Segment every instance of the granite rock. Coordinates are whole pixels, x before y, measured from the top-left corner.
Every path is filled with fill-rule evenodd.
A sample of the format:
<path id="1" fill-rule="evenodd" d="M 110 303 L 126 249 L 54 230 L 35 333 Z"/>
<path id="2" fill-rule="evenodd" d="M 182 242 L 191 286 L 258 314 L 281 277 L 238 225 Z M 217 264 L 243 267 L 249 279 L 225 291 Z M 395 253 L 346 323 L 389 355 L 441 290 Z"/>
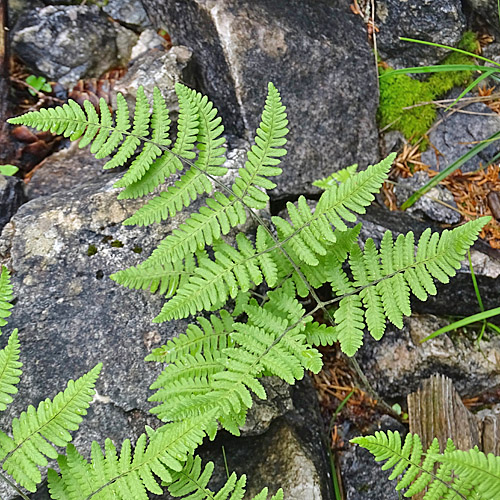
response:
<path id="1" fill-rule="evenodd" d="M 13 50 L 34 74 L 41 75 L 69 87 L 84 77 L 98 77 L 110 68 L 127 64 L 131 49 L 138 37 L 135 33 L 113 22 L 95 5 L 52 5 L 47 7 L 25 11 L 19 18 L 12 36 Z"/>
<path id="2" fill-rule="evenodd" d="M 494 112 L 483 103 L 472 103 L 462 108 L 465 113 L 459 112 L 445 115 L 440 111 L 437 117 L 443 120 L 429 135 L 429 140 L 433 147 L 428 149 L 421 156 L 421 161 L 435 170 L 441 171 L 448 167 L 480 142 L 487 139 L 492 135 L 500 130 L 500 116 Z M 476 170 L 482 165 L 486 165 L 500 150 L 500 143 L 497 141 L 492 143 L 460 167 L 463 172 L 468 172 Z M 448 98 L 456 98 L 459 94 L 453 91 Z M 473 97 L 469 93 L 466 98 Z"/>
<path id="3" fill-rule="evenodd" d="M 377 140 L 375 115 L 378 102 L 375 65 L 362 20 L 353 14 L 348 5 L 316 0 L 291 0 L 285 7 L 279 0 L 259 0 L 251 2 L 231 0 L 213 1 L 191 0 L 180 2 L 173 0 L 144 0 L 144 5 L 155 27 L 165 27 L 175 42 L 190 46 L 199 74 L 199 90 L 209 95 L 219 110 L 226 128 L 230 133 L 251 138 L 259 122 L 267 90 L 267 82 L 272 81 L 280 91 L 289 116 L 288 154 L 283 164 L 284 174 L 277 180 L 278 188 L 270 194 L 275 198 L 303 192 L 318 192 L 311 185 L 312 180 L 329 175 L 333 171 L 356 162 L 363 167 L 377 159 Z"/>
<path id="4" fill-rule="evenodd" d="M 462 8 L 462 0 L 442 0 L 438 2 L 417 0 L 377 0 L 376 5 L 376 24 L 380 31 L 377 34 L 377 45 L 382 58 L 393 67 L 397 68 L 432 65 L 438 63 L 447 53 L 445 49 L 427 46 L 415 43 L 401 41 L 398 37 L 404 37 L 428 41 L 456 47 L 466 28 L 466 18 Z"/>
<path id="5" fill-rule="evenodd" d="M 406 210 L 411 214 L 415 213 L 438 223 L 451 224 L 457 224 L 461 219 L 461 215 L 456 208 L 456 204 L 451 192 L 444 187 L 438 185 L 424 195 L 411 207 Z M 398 206 L 402 205 L 412 194 L 429 182 L 430 179 L 426 172 L 420 171 L 415 173 L 412 177 L 398 179 L 394 192 L 396 196 Z"/>
<path id="6" fill-rule="evenodd" d="M 177 81 L 189 85 L 193 83 L 193 77 L 191 61 L 192 52 L 189 48 L 182 46 L 176 46 L 167 51 L 160 47 L 151 48 L 139 54 L 132 62 L 126 74 L 114 85 L 112 93 L 112 102 L 114 107 L 116 102 L 116 93 L 120 92 L 124 95 L 129 105 L 133 110 L 138 87 L 143 86 L 146 95 L 152 100 L 154 86 L 160 89 L 170 111 L 179 111 L 178 103 L 174 88 Z"/>
<path id="7" fill-rule="evenodd" d="M 435 374 L 442 374 L 452 379 L 455 387 L 462 397 L 472 397 L 500 384 L 500 337 L 496 335 L 485 335 L 478 346 L 477 339 L 479 332 L 470 330 L 467 335 L 450 333 L 441 335 L 428 341 L 421 343 L 424 338 L 451 321 L 431 315 L 414 315 L 406 319 L 403 330 L 399 330 L 391 325 L 387 326 L 386 332 L 380 341 L 375 341 L 369 335 L 365 335 L 363 345 L 358 352 L 358 359 L 368 379 L 378 393 L 389 402 L 396 401 L 404 405 L 408 394 L 418 389 L 421 380 Z M 464 306 L 462 315 L 470 314 Z"/>
<path id="8" fill-rule="evenodd" d="M 108 0 L 107 2 L 103 2 L 102 10 L 111 17 L 122 24 L 135 30 L 140 29 L 145 29 L 150 26 L 150 22 L 142 4 L 141 0 Z"/>
<path id="9" fill-rule="evenodd" d="M 0 231 L 9 221 L 26 199 L 24 185 L 21 179 L 11 176 L 6 176 L 0 175 Z"/>

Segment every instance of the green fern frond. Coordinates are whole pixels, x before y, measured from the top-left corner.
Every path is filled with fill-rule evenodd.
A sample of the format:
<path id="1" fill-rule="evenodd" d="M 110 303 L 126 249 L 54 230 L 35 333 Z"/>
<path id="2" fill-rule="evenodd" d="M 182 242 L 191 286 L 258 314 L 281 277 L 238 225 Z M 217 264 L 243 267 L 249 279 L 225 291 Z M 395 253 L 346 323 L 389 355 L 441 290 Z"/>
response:
<path id="1" fill-rule="evenodd" d="M 72 438 L 68 431 L 76 431 L 94 395 L 94 386 L 102 365 L 99 364 L 86 374 L 76 381 L 69 381 L 66 389 L 62 392 L 58 393 L 52 401 L 48 399 L 40 403 L 37 409 L 31 406 L 17 418 L 12 421 L 12 438 L 0 430 L 0 459 L 3 469 L 9 474 L 21 485 L 31 492 L 36 491 L 36 486 L 42 479 L 38 467 L 48 465 L 46 457 L 54 459 L 59 455 L 53 446 L 65 446 Z"/>
<path id="2" fill-rule="evenodd" d="M 2 266 L 0 277 L 0 327 L 4 326 L 8 323 L 5 318 L 9 317 L 11 314 L 10 309 L 14 306 L 10 303 L 13 298 L 13 288 L 10 281 L 10 274 L 8 270 L 5 266 Z M 0 335 L 2 333 L 0 329 Z"/>
<path id="3" fill-rule="evenodd" d="M 282 148 L 286 143 L 287 126 L 288 122 L 284 107 L 281 103 L 280 94 L 272 83 L 268 83 L 268 93 L 260 124 L 256 132 L 255 143 L 247 154 L 247 160 L 244 167 L 239 169 L 239 174 L 231 188 L 237 197 L 241 199 L 249 207 L 257 209 L 264 209 L 270 197 L 258 187 L 269 190 L 277 186 L 266 177 L 281 175 L 282 169 L 276 166 L 280 163 L 280 157 L 286 155 L 286 150 Z"/>
<path id="4" fill-rule="evenodd" d="M 59 473 L 49 468 L 48 476 L 49 490 L 53 500 L 105 500 L 111 498 L 126 500 L 145 500 L 149 498 L 147 491 L 156 494 L 162 494 L 163 490 L 158 483 L 162 481 L 168 484 L 174 482 L 174 474 L 183 470 L 186 462 L 200 444 L 205 436 L 206 423 L 202 417 L 168 424 L 155 431 L 147 428 L 147 434 L 141 434 L 133 450 L 129 439 L 122 443 L 120 454 L 110 439 L 106 440 L 104 453 L 96 442 L 92 442 L 92 454 L 90 463 L 82 457 L 73 445 L 68 445 L 67 454 L 58 456 Z M 206 420 L 213 419 L 213 415 L 208 415 Z"/>
<path id="5" fill-rule="evenodd" d="M 374 455 L 376 461 L 386 461 L 381 470 L 393 469 L 389 481 L 399 477 L 395 490 L 407 489 L 403 496 L 409 497 L 427 490 L 424 496 L 424 500 L 438 500 L 444 498 L 476 498 L 484 500 L 496 498 L 500 495 L 500 458 L 491 454 L 486 455 L 475 448 L 468 451 L 455 450 L 453 442 L 449 440 L 445 451 L 440 453 L 438 442 L 435 438 L 428 450 L 424 453 L 419 436 L 415 434 L 407 434 L 403 446 L 399 432 L 388 431 L 388 433 L 377 431 L 374 435 L 356 438 L 350 441 L 365 448 Z M 435 464 L 439 464 L 438 471 L 434 472 Z"/>
<path id="6" fill-rule="evenodd" d="M 248 153 L 248 158 L 244 168 L 240 168 L 232 188 L 234 195 L 228 196 L 217 192 L 199 212 L 193 215 L 161 243 L 151 256 L 151 261 L 170 262 L 182 259 L 191 252 L 211 244 L 236 226 L 246 222 L 246 214 L 244 204 L 252 208 L 264 208 L 270 198 L 262 189 L 271 189 L 276 186 L 266 177 L 278 175 L 282 170 L 277 166 L 280 162 L 279 158 L 287 152 L 281 148 L 286 142 L 285 136 L 288 131 L 285 109 L 281 104 L 279 93 L 271 83 L 269 88 L 261 123 L 256 134 L 256 143 Z M 141 223 L 158 221 L 182 207 L 197 195 L 212 190 L 206 180 L 201 181 L 201 175 L 205 172 L 212 175 L 212 171 L 206 164 L 211 162 L 215 165 L 220 160 L 217 156 L 214 161 L 209 154 L 210 142 L 202 149 L 196 165 L 196 171 L 189 171 L 177 186 L 173 187 L 148 204 L 130 220 Z M 201 155 L 207 151 L 206 157 Z"/>
<path id="7" fill-rule="evenodd" d="M 467 250 L 477 238 L 482 227 L 489 221 L 487 216 L 465 224 L 450 231 L 446 230 L 441 233 L 431 233 L 430 229 L 425 230 L 419 240 L 417 250 L 415 254 L 413 233 L 398 236 L 394 243 L 391 231 L 385 233 L 378 251 L 372 239 L 367 240 L 363 251 L 355 245 L 351 248 L 349 264 L 354 280 L 349 282 L 346 273 L 339 268 L 330 268 L 338 273 L 331 283 L 335 293 L 340 296 L 350 293 L 350 296 L 341 300 L 335 318 L 337 322 L 336 328 L 342 350 L 351 357 L 362 344 L 362 331 L 365 323 L 372 336 L 377 340 L 383 336 L 387 319 L 399 328 L 403 328 L 403 317 L 411 315 L 410 300 L 410 292 L 423 301 L 429 295 L 437 294 L 434 279 L 446 284 L 459 268 Z M 360 292 L 353 295 L 355 289 L 363 288 Z M 360 311 L 364 310 L 364 318 Z"/>
<path id="8" fill-rule="evenodd" d="M 439 457 L 433 456 L 441 462 L 453 469 L 454 473 L 458 475 L 461 480 L 469 483 L 474 488 L 474 492 L 478 494 L 480 498 L 489 499 L 500 498 L 500 456 L 496 456 L 490 453 L 486 455 L 475 448 L 468 451 L 457 450 L 447 453 Z"/>
<path id="9" fill-rule="evenodd" d="M 161 322 L 176 318 L 183 318 L 202 310 L 211 310 L 217 305 L 225 303 L 229 297 L 235 298 L 240 290 L 245 292 L 255 285 L 259 285 L 264 279 L 274 284 L 277 278 L 275 258 L 268 253 L 266 258 L 261 258 L 255 247 L 243 233 L 236 235 L 237 249 L 220 240 L 214 246 L 214 259 L 207 258 L 199 261 L 198 267 L 194 268 L 194 274 L 184 286 L 179 289 L 174 297 L 164 305 L 159 315 L 155 318 L 154 322 Z"/>
<path id="10" fill-rule="evenodd" d="M 217 191 L 212 197 L 207 200 L 207 205 L 200 208 L 199 212 L 192 215 L 182 224 L 163 240 L 148 260 L 153 263 L 157 262 L 166 263 L 181 260 L 191 253 L 203 248 L 207 245 L 211 245 L 223 235 L 227 235 L 233 227 L 246 222 L 246 213 L 243 205 L 232 197 L 228 197 Z"/>
<path id="11" fill-rule="evenodd" d="M 153 93 L 153 107 L 151 121 L 151 140 L 145 143 L 140 153 L 132 163 L 127 171 L 121 179 L 115 183 L 114 187 L 126 187 L 143 177 L 145 173 L 157 158 L 164 153 L 160 146 L 168 147 L 171 143 L 168 134 L 170 126 L 169 112 L 166 106 L 165 101 L 159 89 L 155 87 Z M 102 158 L 106 156 L 115 148 L 122 138 L 121 137 L 112 144 L 110 149 L 101 150 L 99 154 Z M 119 102 L 125 102 L 124 97 L 121 101 L 117 99 L 118 106 L 117 113 L 117 126 L 119 126 L 120 110 Z M 115 135 L 116 129 L 113 133 Z"/>
<path id="12" fill-rule="evenodd" d="M 22 372 L 21 368 L 23 363 L 19 362 L 20 348 L 20 344 L 18 338 L 18 332 L 16 328 L 9 338 L 7 346 L 0 351 L 0 411 L 4 411 L 13 399 L 11 394 L 17 394 L 17 388 L 16 386 L 19 382 Z"/>
<path id="13" fill-rule="evenodd" d="M 110 278 L 123 286 L 133 289 L 139 289 L 144 290 L 149 289 L 152 294 L 157 292 L 169 298 L 175 293 L 179 286 L 183 286 L 187 282 L 195 267 L 195 257 L 192 255 L 183 262 L 179 261 L 165 264 L 155 263 L 151 264 L 147 261 L 137 266 L 132 266 L 128 268 L 117 272 L 111 275 Z"/>
<path id="14" fill-rule="evenodd" d="M 245 492 L 246 476 L 244 475 L 238 479 L 235 473 L 231 474 L 224 486 L 216 493 L 208 488 L 208 484 L 211 478 L 213 472 L 214 466 L 212 462 L 208 462 L 203 469 L 200 457 L 189 457 L 183 470 L 172 474 L 174 481 L 168 485 L 168 490 L 171 495 L 176 498 L 184 498 L 187 500 L 241 500 Z M 251 500 L 267 500 L 268 496 L 268 489 L 265 488 Z M 278 500 L 283 499 L 282 490 L 279 490 L 276 495 L 271 498 L 271 500 Z"/>
<path id="15" fill-rule="evenodd" d="M 180 158 L 191 160 L 195 158 L 194 145 L 198 136 L 199 122 L 196 103 L 192 101 L 190 89 L 178 83 L 175 88 L 179 104 L 179 108 L 178 129 L 176 142 L 172 148 L 172 154 L 166 150 L 163 155 L 157 158 L 141 178 L 127 186 L 118 196 L 119 199 L 132 198 L 137 198 L 151 192 L 167 178 L 177 170 L 182 170 L 183 168 Z M 149 116 L 149 105 L 147 109 Z"/>
<path id="16" fill-rule="evenodd" d="M 220 318 L 215 315 L 211 315 L 209 320 L 202 317 L 197 318 L 199 326 L 191 323 L 187 328 L 186 333 L 179 336 L 168 341 L 167 344 L 153 350 L 153 352 L 144 359 L 147 361 L 151 361 L 167 363 L 174 363 L 178 358 L 187 354 L 195 355 L 199 353 L 221 351 L 227 347 L 232 345 L 232 340 L 227 336 L 232 332 L 233 318 L 226 310 L 219 311 Z"/>
<path id="17" fill-rule="evenodd" d="M 356 173 L 359 164 L 353 164 L 338 171 L 331 174 L 327 177 L 313 181 L 312 184 L 317 187 L 324 190 L 329 189 L 333 184 L 345 182 L 354 174 Z"/>

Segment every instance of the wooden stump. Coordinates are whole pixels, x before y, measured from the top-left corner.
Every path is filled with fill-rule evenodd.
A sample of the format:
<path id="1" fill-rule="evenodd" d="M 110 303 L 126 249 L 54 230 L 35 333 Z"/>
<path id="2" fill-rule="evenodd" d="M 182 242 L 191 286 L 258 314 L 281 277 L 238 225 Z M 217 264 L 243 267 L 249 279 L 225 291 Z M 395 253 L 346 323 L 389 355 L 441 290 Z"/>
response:
<path id="1" fill-rule="evenodd" d="M 482 452 L 500 455 L 500 413 L 492 410 L 481 411 L 477 416 L 471 413 L 464 405 L 451 380 L 443 375 L 434 375 L 428 379 L 424 380 L 420 389 L 407 397 L 410 432 L 420 435 L 424 451 L 428 448 L 436 436 L 443 452 L 448 438 L 453 440 L 457 449 L 468 450 L 477 445 Z M 423 498 L 423 494 L 413 496 L 413 500 L 419 500 Z"/>

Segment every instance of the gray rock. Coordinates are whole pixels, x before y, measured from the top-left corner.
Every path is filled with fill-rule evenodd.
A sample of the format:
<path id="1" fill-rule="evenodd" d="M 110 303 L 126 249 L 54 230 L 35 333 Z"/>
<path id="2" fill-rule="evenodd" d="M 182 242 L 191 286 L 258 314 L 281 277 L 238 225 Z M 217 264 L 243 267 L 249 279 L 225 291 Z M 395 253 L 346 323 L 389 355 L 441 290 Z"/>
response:
<path id="1" fill-rule="evenodd" d="M 471 397 L 500 384 L 500 338 L 497 334 L 482 338 L 479 350 L 476 339 L 479 332 L 471 330 L 470 335 L 443 334 L 431 340 L 421 343 L 424 338 L 443 326 L 450 324 L 448 320 L 429 315 L 414 315 L 406 320 L 403 330 L 399 330 L 389 324 L 383 338 L 377 342 L 368 335 L 364 336 L 364 344 L 359 352 L 359 361 L 368 379 L 378 393 L 389 401 L 398 400 L 403 403 L 407 395 L 416 390 L 422 380 L 434 374 L 442 374 L 452 379 L 455 387 L 462 397 Z M 464 304 L 462 315 L 471 313 Z"/>
<path id="2" fill-rule="evenodd" d="M 175 83 L 182 82 L 189 85 L 193 80 L 191 58 L 192 53 L 189 48 L 182 46 L 177 46 L 166 52 L 163 48 L 153 48 L 139 55 L 132 63 L 125 76 L 114 85 L 112 95 L 112 101 L 115 106 L 116 93 L 122 93 L 131 107 L 134 106 L 138 87 L 142 85 L 147 96 L 152 100 L 153 90 L 155 86 L 160 89 L 170 111 L 178 111 L 178 103 L 174 89 Z"/>
<path id="3" fill-rule="evenodd" d="M 461 220 L 461 216 L 457 209 L 452 193 L 442 186 L 438 185 L 424 195 L 411 207 L 406 212 L 423 216 L 440 223 L 452 224 L 456 224 Z M 430 179 L 428 175 L 423 170 L 415 173 L 412 177 L 399 179 L 395 187 L 394 192 L 396 196 L 398 206 L 402 205 L 410 196 L 427 183 Z"/>
<path id="4" fill-rule="evenodd" d="M 401 41 L 398 37 L 404 37 L 428 41 L 456 47 L 466 28 L 466 19 L 462 9 L 462 0 L 441 0 L 437 2 L 429 0 L 378 0 L 376 4 L 376 15 L 377 25 L 380 30 L 377 34 L 377 45 L 383 59 L 396 68 L 431 65 L 440 61 L 447 53 L 445 49 L 414 43 Z"/>
<path id="5" fill-rule="evenodd" d="M 488 24 L 493 30 L 496 34 L 500 35 L 500 23 L 498 11 L 498 7 L 497 2 L 490 0 L 465 0 L 466 5 L 482 17 Z"/>
<path id="6" fill-rule="evenodd" d="M 472 103 L 463 108 L 466 113 L 458 112 L 445 116 L 442 112 L 438 113 L 443 121 L 429 134 L 429 140 L 433 147 L 424 152 L 421 157 L 421 161 L 429 165 L 432 169 L 442 171 L 465 154 L 479 142 L 487 139 L 492 135 L 500 130 L 500 117 L 483 103 Z M 465 173 L 478 169 L 482 164 L 486 165 L 500 150 L 500 142 L 493 142 L 477 155 L 466 162 L 461 168 Z M 458 97 L 458 92 L 453 92 L 449 97 L 454 98 Z M 439 153 L 438 159 L 434 147 Z M 465 97 L 472 97 L 470 93 Z"/>
<path id="7" fill-rule="evenodd" d="M 126 64 L 132 47 L 138 37 L 132 32 L 111 21 L 96 5 L 62 6 L 51 6 L 27 11 L 20 17 L 13 35 L 13 50 L 25 63 L 34 74 L 43 75 L 51 80 L 55 80 L 68 87 L 76 83 L 78 79 L 85 77 L 98 77 L 110 68 Z M 119 47 L 124 47 L 128 55 Z"/>
<path id="8" fill-rule="evenodd" d="M 29 10 L 44 8 L 44 3 L 40 0 L 9 0 L 8 5 L 8 11 L 9 27 L 12 29 L 15 25 L 20 15 Z"/>
<path id="9" fill-rule="evenodd" d="M 21 179 L 14 177 L 0 175 L 0 231 L 9 221 L 26 199 L 26 196 L 24 190 L 24 185 Z"/>
<path id="10" fill-rule="evenodd" d="M 125 25 L 135 29 L 139 28 L 144 29 L 150 26 L 151 24 L 142 4 L 141 0 L 108 0 L 107 2 L 103 2 L 102 10 L 115 20 Z"/>
<path id="11" fill-rule="evenodd" d="M 406 429 L 402 424 L 387 415 L 383 415 L 378 421 L 373 422 L 369 429 L 361 429 L 346 422 L 339 428 L 345 447 L 338 453 L 343 485 L 347 500 L 398 500 L 399 497 L 392 484 L 387 480 L 391 471 L 382 471 L 380 462 L 375 462 L 373 455 L 363 448 L 349 442 L 352 438 L 364 435 L 372 434 L 377 431 L 399 431 L 403 437 L 406 433 Z"/>
<path id="12" fill-rule="evenodd" d="M 140 55 L 146 52 L 150 49 L 161 49 L 164 45 L 165 41 L 155 30 L 151 28 L 146 28 L 140 35 L 136 43 L 132 49 L 131 54 L 131 59 L 134 60 Z"/>
<path id="13" fill-rule="evenodd" d="M 27 186 L 27 195 L 31 199 L 41 196 L 51 195 L 61 191 L 72 189 L 79 185 L 93 181 L 103 176 L 115 176 L 115 172 L 102 170 L 102 168 L 107 159 L 100 160 L 96 160 L 94 156 L 89 153 L 88 149 L 78 149 L 78 142 L 73 142 L 69 148 L 58 151 L 46 159 L 41 167 L 35 172 Z"/>
<path id="14" fill-rule="evenodd" d="M 355 162 L 363 167 L 377 159 L 377 142 L 375 120 L 377 93 L 375 65 L 362 20 L 351 12 L 347 4 L 340 6 L 327 1 L 292 0 L 285 6 L 279 0 L 260 0 L 251 2 L 230 0 L 214 1 L 190 0 L 181 3 L 171 0 L 144 0 L 144 5 L 155 27 L 164 27 L 171 33 L 174 43 L 182 43 L 192 48 L 199 69 L 200 83 L 199 89 L 210 96 L 219 110 L 226 128 L 235 135 L 251 137 L 258 125 L 267 90 L 267 82 L 272 81 L 280 91 L 289 114 L 290 128 L 288 147 L 289 153 L 283 164 L 284 174 L 277 180 L 278 188 L 271 194 L 276 198 L 294 193 L 313 192 L 312 181 Z"/>

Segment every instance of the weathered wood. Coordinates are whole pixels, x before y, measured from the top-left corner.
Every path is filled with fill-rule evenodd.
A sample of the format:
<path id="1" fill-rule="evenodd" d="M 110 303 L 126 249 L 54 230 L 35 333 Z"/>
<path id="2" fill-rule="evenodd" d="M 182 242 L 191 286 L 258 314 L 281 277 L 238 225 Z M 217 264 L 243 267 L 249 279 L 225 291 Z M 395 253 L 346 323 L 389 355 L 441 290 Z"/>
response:
<path id="1" fill-rule="evenodd" d="M 480 443 L 479 427 L 476 419 L 463 404 L 459 395 L 455 389 L 451 380 L 443 375 L 435 375 L 424 381 L 421 388 L 408 396 L 408 409 L 410 428 L 410 432 L 418 434 L 421 438 L 424 449 L 431 445 L 434 436 L 438 438 L 440 445 L 443 450 L 448 438 L 452 439 L 458 449 L 467 450 Z"/>
<path id="2" fill-rule="evenodd" d="M 451 380 L 443 375 L 434 375 L 428 379 L 424 380 L 421 387 L 418 391 L 407 396 L 410 432 L 420 436 L 425 451 L 430 445 L 435 436 L 438 440 L 442 451 L 449 437 L 453 440 L 457 449 L 467 450 L 477 445 L 482 452 L 500 455 L 500 404 L 496 410 L 484 410 L 475 415 L 470 412 L 464 405 Z M 413 500 L 419 500 L 423 499 L 423 494 L 412 496 Z"/>

